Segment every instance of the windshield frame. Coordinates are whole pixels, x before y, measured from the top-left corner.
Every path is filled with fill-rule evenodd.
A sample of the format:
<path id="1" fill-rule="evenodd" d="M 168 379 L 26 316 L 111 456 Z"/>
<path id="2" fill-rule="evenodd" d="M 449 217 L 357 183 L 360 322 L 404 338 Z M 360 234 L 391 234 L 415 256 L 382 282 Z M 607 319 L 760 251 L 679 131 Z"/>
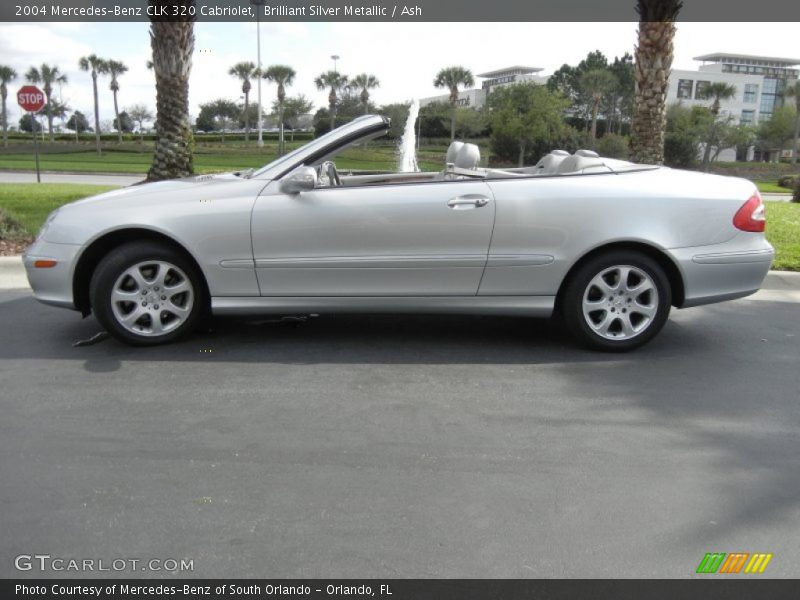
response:
<path id="1" fill-rule="evenodd" d="M 390 125 L 389 119 L 378 115 L 365 115 L 337 128 L 282 156 L 267 164 L 253 173 L 249 178 L 260 179 L 279 179 L 299 166 L 312 164 L 336 152 L 344 147 L 355 144 L 366 138 L 372 139 L 388 132 Z"/>

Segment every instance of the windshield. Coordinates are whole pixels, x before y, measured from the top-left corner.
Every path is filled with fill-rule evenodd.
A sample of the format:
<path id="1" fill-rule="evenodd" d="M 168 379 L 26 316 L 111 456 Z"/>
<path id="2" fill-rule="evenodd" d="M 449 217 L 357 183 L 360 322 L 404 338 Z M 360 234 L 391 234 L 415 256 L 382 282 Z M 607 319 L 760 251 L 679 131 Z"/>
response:
<path id="1" fill-rule="evenodd" d="M 337 140 L 350 135 L 357 135 L 359 131 L 363 131 L 364 135 L 370 134 L 369 125 L 373 123 L 378 126 L 388 129 L 388 120 L 382 117 L 368 115 L 355 119 L 349 123 L 332 130 L 308 143 L 269 163 L 253 173 L 251 177 L 256 178 L 268 172 L 276 173 L 287 169 L 307 154 L 312 147 L 320 149 Z"/>

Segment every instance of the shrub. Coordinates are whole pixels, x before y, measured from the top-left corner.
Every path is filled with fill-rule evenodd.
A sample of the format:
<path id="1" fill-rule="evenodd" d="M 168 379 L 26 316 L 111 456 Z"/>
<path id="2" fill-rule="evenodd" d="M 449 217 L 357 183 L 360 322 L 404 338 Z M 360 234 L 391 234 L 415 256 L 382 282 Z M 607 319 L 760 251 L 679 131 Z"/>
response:
<path id="1" fill-rule="evenodd" d="M 2 210 L 0 208 L 0 240 L 12 240 L 16 241 L 28 239 L 30 236 L 18 222 Z"/>
<path id="2" fill-rule="evenodd" d="M 683 132 L 668 132 L 665 137 L 664 156 L 666 166 L 681 168 L 691 168 L 697 165 L 697 161 L 698 148 L 696 137 L 692 135 L 688 135 Z"/>
<path id="3" fill-rule="evenodd" d="M 609 133 L 595 141 L 595 150 L 603 157 L 613 158 L 627 160 L 629 156 L 628 145 L 628 137 L 619 135 L 613 133 Z"/>
<path id="4" fill-rule="evenodd" d="M 800 176 L 794 175 L 786 175 L 779 178 L 778 183 L 779 186 L 790 189 L 794 188 L 797 184 Z"/>

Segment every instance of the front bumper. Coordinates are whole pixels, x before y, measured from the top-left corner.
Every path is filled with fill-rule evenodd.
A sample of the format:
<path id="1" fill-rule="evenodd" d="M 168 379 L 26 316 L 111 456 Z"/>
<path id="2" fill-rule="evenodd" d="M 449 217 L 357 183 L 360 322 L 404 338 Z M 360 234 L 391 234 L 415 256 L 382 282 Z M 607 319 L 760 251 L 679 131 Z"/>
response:
<path id="1" fill-rule="evenodd" d="M 37 240 L 33 245 L 29 247 L 23 257 L 23 261 L 28 279 L 35 298 L 43 303 L 66 308 L 75 309 L 72 284 L 76 261 L 82 245 L 48 243 L 42 240 Z M 56 265 L 49 268 L 37 268 L 34 263 L 41 260 L 56 260 Z"/>

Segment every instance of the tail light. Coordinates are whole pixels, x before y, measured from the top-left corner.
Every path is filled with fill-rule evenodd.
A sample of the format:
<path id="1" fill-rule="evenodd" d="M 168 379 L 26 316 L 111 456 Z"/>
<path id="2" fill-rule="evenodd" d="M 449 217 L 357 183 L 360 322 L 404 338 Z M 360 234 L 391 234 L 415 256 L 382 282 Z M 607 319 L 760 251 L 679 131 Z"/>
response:
<path id="1" fill-rule="evenodd" d="M 765 207 L 759 194 L 757 191 L 751 198 L 747 200 L 743 206 L 738 210 L 733 219 L 733 223 L 736 228 L 743 231 L 752 232 L 765 232 L 766 218 Z"/>

